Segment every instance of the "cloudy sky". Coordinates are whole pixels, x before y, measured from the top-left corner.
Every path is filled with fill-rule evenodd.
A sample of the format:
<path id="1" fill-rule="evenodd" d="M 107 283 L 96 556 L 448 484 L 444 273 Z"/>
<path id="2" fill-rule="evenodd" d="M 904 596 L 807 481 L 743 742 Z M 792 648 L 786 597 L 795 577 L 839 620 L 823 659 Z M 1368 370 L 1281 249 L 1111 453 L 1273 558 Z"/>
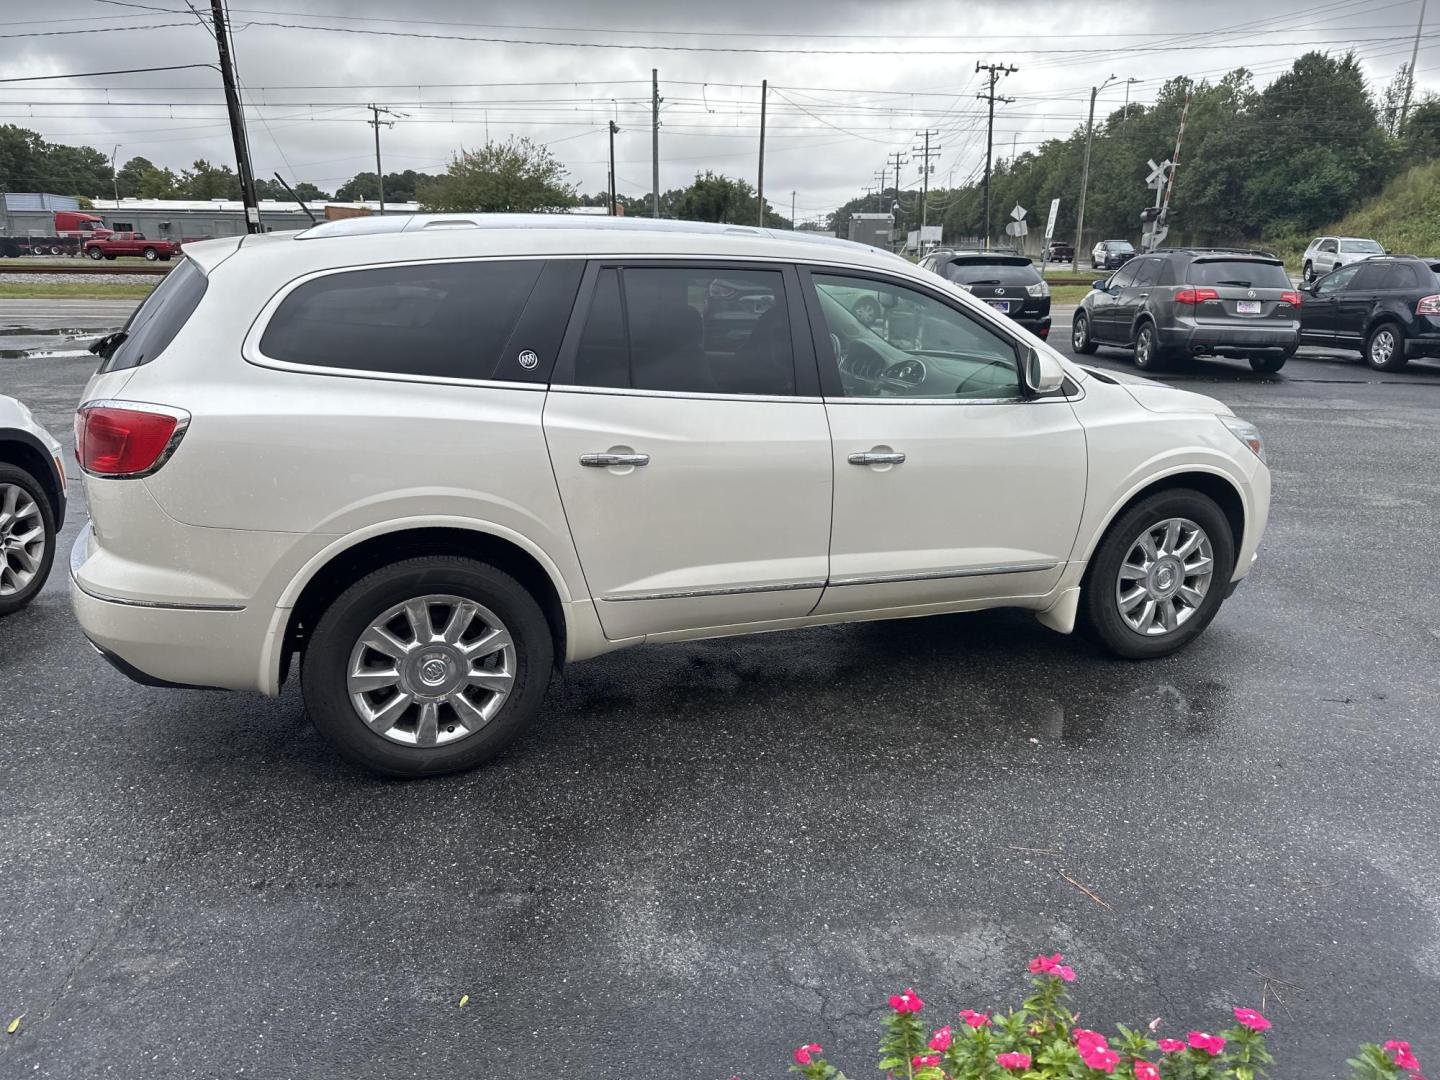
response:
<path id="1" fill-rule="evenodd" d="M 1250 0 L 1110 3 L 959 0 L 537 0 L 505 4 L 463 0 L 230 0 L 237 64 L 246 89 L 251 143 L 258 176 L 276 172 L 332 190 L 355 172 L 374 168 L 369 101 L 403 114 L 382 135 L 386 170 L 438 171 L 456 148 L 519 134 L 550 145 L 583 192 L 602 191 L 606 182 L 606 123 L 616 118 L 619 190 L 640 195 L 650 188 L 650 71 L 658 68 L 662 98 L 661 188 L 677 187 L 706 167 L 755 182 L 761 79 L 769 79 L 766 193 L 787 214 L 793 190 L 799 219 L 822 214 L 875 183 L 890 154 L 903 154 L 902 184 L 918 187 L 917 130 L 937 130 L 934 184 L 972 179 L 984 163 L 984 107 L 976 62 L 1015 65 L 998 90 L 1015 101 L 996 108 L 997 157 L 1067 133 L 1084 120 L 1090 86 L 1116 75 L 1098 110 L 1151 99 L 1163 80 L 1181 74 L 1210 78 L 1243 64 L 1263 83 L 1307 48 L 1355 49 L 1379 86 L 1410 56 L 1421 0 L 1343 0 L 1259 6 Z M 217 73 L 196 69 L 0 85 L 0 120 L 35 129 L 51 140 L 119 150 L 118 163 L 138 154 L 177 170 L 199 157 L 234 165 Z M 214 40 L 181 0 L 50 0 L 0 4 L 0 78 L 214 62 Z M 1426 26 L 1418 67 L 1421 88 L 1440 84 L 1440 63 Z M 211 0 L 187 0 L 208 14 Z"/>

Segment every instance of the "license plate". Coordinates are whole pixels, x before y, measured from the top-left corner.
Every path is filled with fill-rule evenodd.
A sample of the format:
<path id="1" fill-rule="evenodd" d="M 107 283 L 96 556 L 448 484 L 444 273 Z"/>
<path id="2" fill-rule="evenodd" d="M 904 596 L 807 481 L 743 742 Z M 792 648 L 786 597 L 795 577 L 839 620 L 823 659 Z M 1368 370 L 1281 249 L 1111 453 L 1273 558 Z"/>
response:
<path id="1" fill-rule="evenodd" d="M 1006 300 L 990 300 L 986 302 L 997 310 L 1003 313 L 1009 313 L 1011 305 L 1010 301 Z"/>
<path id="2" fill-rule="evenodd" d="M 1236 302 L 1236 310 L 1238 314 L 1246 315 L 1253 314 L 1260 314 L 1263 306 L 1259 300 L 1241 300 Z"/>

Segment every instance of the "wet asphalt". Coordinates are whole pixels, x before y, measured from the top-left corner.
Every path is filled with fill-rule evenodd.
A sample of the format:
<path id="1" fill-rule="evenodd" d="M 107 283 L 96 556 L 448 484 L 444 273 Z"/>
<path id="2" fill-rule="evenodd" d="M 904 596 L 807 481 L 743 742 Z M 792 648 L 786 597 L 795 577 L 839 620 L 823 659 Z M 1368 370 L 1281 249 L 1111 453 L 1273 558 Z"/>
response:
<path id="1" fill-rule="evenodd" d="M 1163 1018 L 1163 1033 L 1224 1026 L 1232 1003 L 1265 1008 L 1281 1077 L 1334 1078 L 1358 1039 L 1410 1038 L 1421 1056 L 1440 1054 L 1440 621 L 1435 550 L 1440 528 L 1440 363 L 1382 377 L 1341 356 L 1312 354 L 1263 379 L 1238 362 L 1209 362 L 1167 378 L 1224 400 L 1266 432 L 1276 488 L 1270 529 L 1254 573 L 1189 651 L 1154 663 L 1119 662 L 1008 611 L 635 649 L 571 667 L 553 687 L 542 721 L 497 762 L 470 775 L 413 783 L 381 782 L 338 762 L 308 725 L 294 681 L 280 698 L 144 689 L 112 671 L 86 647 L 66 604 L 64 554 L 86 511 L 76 487 L 55 575 L 35 605 L 0 624 L 0 1029 L 1 1077 L 781 1077 L 792 1046 L 815 1040 L 853 1077 L 867 1074 L 886 994 L 913 984 L 939 1025 L 958 1010 L 1016 1003 L 1030 955 L 1060 950 L 1079 972 L 1075 1000 L 1088 1026 Z M 35 357 L 0 356 L 0 391 L 25 399 L 62 441 L 91 359 L 66 346 Z M 38 330 L 114 324 L 94 315 L 9 308 L 0 323 Z M 1122 353 L 1100 353 L 1101 366 L 1127 367 Z"/>

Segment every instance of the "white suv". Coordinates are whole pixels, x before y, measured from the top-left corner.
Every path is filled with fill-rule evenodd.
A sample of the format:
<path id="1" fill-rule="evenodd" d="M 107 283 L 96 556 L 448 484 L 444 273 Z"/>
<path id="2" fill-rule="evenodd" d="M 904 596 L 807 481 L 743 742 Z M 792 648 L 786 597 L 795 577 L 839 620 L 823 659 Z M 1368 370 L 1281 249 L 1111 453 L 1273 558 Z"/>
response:
<path id="1" fill-rule="evenodd" d="M 64 523 L 66 507 L 66 481 L 60 445 L 34 418 L 28 407 L 13 398 L 0 394 L 0 615 L 10 614 L 28 605 L 44 586 L 54 558 L 57 535 Z"/>
<path id="2" fill-rule="evenodd" d="M 754 228 L 552 217 L 424 216 L 343 221 L 306 230 L 198 243 L 113 340 L 77 411 L 77 441 L 93 518 L 72 553 L 73 603 L 87 637 L 125 673 L 146 682 L 278 693 L 296 656 L 309 715 L 346 757 L 385 774 L 418 775 L 468 768 L 494 755 L 535 717 L 554 669 L 622 646 L 1005 606 L 1027 608 L 1060 633 L 1080 622 L 1109 650 L 1127 657 L 1163 656 L 1197 637 L 1251 565 L 1267 521 L 1270 481 L 1258 432 L 1212 398 L 1075 366 L 960 289 L 889 254 L 862 245 Z M 872 322 L 852 314 L 865 297 L 881 312 Z"/>
<path id="3" fill-rule="evenodd" d="M 1385 248 L 1375 240 L 1363 238 L 1330 236 L 1314 238 L 1307 247 L 1302 258 L 1302 278 L 1304 283 L 1308 283 L 1340 267 L 1378 255 L 1386 254 Z"/>

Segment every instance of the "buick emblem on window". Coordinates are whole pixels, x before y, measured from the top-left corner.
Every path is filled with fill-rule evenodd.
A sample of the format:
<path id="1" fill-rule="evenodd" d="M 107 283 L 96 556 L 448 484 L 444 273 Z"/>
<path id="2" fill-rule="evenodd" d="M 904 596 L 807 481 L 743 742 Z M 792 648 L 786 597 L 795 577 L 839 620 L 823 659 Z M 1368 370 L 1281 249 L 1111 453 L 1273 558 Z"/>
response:
<path id="1" fill-rule="evenodd" d="M 533 350 L 525 349 L 518 354 L 518 361 L 521 367 L 527 370 L 533 369 L 538 365 L 539 357 Z"/>

